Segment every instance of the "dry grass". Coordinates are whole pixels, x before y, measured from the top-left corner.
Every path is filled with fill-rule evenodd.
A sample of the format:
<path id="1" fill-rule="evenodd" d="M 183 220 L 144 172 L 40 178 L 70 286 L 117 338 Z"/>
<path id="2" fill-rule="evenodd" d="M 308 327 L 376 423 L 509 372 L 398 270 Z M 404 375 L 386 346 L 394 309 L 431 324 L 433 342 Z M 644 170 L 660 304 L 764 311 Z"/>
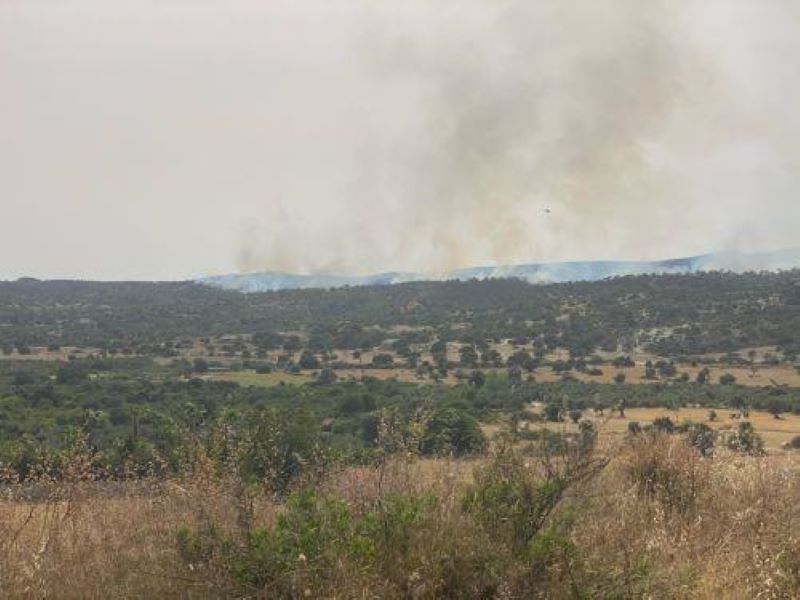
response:
<path id="1" fill-rule="evenodd" d="M 643 426 L 661 417 L 668 417 L 677 425 L 684 421 L 703 423 L 718 431 L 734 430 L 740 422 L 739 418 L 730 418 L 733 413 L 730 409 L 715 409 L 717 416 L 716 421 L 709 421 L 710 408 L 682 408 L 678 410 L 663 408 L 627 408 L 623 418 L 615 411 L 608 409 L 603 416 L 593 415 L 588 410 L 584 416 L 595 423 L 601 436 L 619 438 L 627 434 L 629 422 L 638 422 Z M 782 451 L 782 445 L 800 434 L 800 415 L 785 414 L 779 419 L 775 419 L 772 414 L 764 411 L 751 411 L 747 419 L 752 423 L 755 430 L 764 439 L 767 450 Z M 531 424 L 531 428 L 544 427 L 558 431 L 577 432 L 577 426 L 571 423 L 551 423 Z"/>
<path id="2" fill-rule="evenodd" d="M 800 506 L 800 463 L 796 454 L 761 458 L 722 455 L 712 460 L 700 458 L 675 437 L 661 439 L 656 446 L 629 448 L 580 500 L 582 512 L 587 515 L 575 531 L 575 545 L 588 551 L 584 558 L 600 578 L 618 574 L 610 586 L 617 586 L 614 595 L 627 596 L 645 580 L 647 596 L 687 598 L 790 598 L 800 594 Z M 653 494 L 641 494 L 630 469 L 653 470 L 654 466 L 672 475 L 673 487 L 664 482 Z M 682 506 L 675 499 L 677 490 L 688 495 L 689 503 Z"/>
<path id="3" fill-rule="evenodd" d="M 712 459 L 702 459 L 676 436 L 642 441 L 637 447 L 607 438 L 605 452 L 614 458 L 599 475 L 572 489 L 549 519 L 547 532 L 563 528 L 565 539 L 537 570 L 525 565 L 529 559 L 511 555 L 509 548 L 462 509 L 461 499 L 476 467 L 487 460 L 422 460 L 411 457 L 393 459 L 383 468 L 345 467 L 331 471 L 318 486 L 319 494 L 340 498 L 358 515 L 375 506 L 383 494 L 433 494 L 437 502 L 404 548 L 378 574 L 354 569 L 346 561 L 338 563 L 333 579 L 324 585 L 299 567 L 295 575 L 298 596 L 353 598 L 391 597 L 421 598 L 478 596 L 484 578 L 494 578 L 491 596 L 504 598 L 567 597 L 751 598 L 790 598 L 800 593 L 800 453 L 756 458 L 723 453 Z M 254 523 L 242 524 L 241 496 L 237 481 L 215 479 L 202 470 L 174 482 L 131 482 L 112 487 L 98 483 L 43 486 L 49 496 L 35 501 L 24 497 L 36 491 L 22 486 L 8 488 L 0 506 L 0 596 L 9 598 L 274 597 L 270 590 L 241 590 L 224 572 L 187 564 L 178 551 L 175 533 L 181 525 L 200 528 L 210 523 L 233 534 L 254 526 L 272 527 L 282 507 L 258 492 L 251 492 Z"/>
<path id="4" fill-rule="evenodd" d="M 276 371 L 261 374 L 254 371 L 246 370 L 241 371 L 234 371 L 214 372 L 203 376 L 204 379 L 216 381 L 228 381 L 236 383 L 243 386 L 260 387 L 270 387 L 282 384 L 293 385 L 300 385 L 308 382 L 312 380 L 310 374 L 306 373 L 291 374 L 281 371 Z"/>
<path id="5" fill-rule="evenodd" d="M 754 371 L 749 368 L 739 367 L 712 367 L 710 385 L 718 385 L 720 375 L 729 374 L 736 376 L 736 383 L 750 387 L 779 386 L 800 387 L 800 375 L 794 366 L 785 365 L 773 367 L 759 367 Z M 664 382 L 645 378 L 645 368 L 641 366 L 619 369 L 606 365 L 600 365 L 601 375 L 593 376 L 583 372 L 570 371 L 570 375 L 579 381 L 612 384 L 617 373 L 624 373 L 626 377 L 625 385 L 647 385 Z M 350 378 L 361 379 L 362 375 L 381 379 L 394 379 L 405 382 L 425 382 L 431 380 L 427 377 L 420 379 L 415 370 L 402 367 L 380 369 L 360 368 L 357 364 L 351 367 L 337 370 L 337 375 L 341 378 Z M 541 367 L 530 372 L 538 382 L 547 383 L 562 381 L 562 375 L 547 367 Z M 694 382 L 700 367 L 679 367 L 679 373 L 687 372 Z M 459 381 L 455 375 L 456 369 L 450 369 L 447 376 L 442 381 L 448 384 L 455 384 Z M 481 368 L 483 372 L 489 374 L 504 374 L 508 371 L 504 368 Z M 223 379 L 228 378 L 228 373 L 222 373 L 217 376 Z M 240 377 L 235 373 L 231 373 L 232 378 Z M 468 374 L 472 369 L 461 369 Z M 309 370 L 305 375 L 311 375 Z"/>

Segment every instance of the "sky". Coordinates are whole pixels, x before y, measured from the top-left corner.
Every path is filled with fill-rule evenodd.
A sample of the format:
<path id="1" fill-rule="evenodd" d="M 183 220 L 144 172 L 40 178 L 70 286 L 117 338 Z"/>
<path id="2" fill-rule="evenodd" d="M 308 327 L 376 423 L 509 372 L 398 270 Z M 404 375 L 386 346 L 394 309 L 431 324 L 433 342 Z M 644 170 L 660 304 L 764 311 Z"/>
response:
<path id="1" fill-rule="evenodd" d="M 0 0 L 0 278 L 182 279 L 214 274 L 271 270 L 305 273 L 361 274 L 396 270 L 433 272 L 468 266 L 569 260 L 670 258 L 714 251 L 755 251 L 797 246 L 800 219 L 800 4 L 793 0 L 370 0 Z"/>

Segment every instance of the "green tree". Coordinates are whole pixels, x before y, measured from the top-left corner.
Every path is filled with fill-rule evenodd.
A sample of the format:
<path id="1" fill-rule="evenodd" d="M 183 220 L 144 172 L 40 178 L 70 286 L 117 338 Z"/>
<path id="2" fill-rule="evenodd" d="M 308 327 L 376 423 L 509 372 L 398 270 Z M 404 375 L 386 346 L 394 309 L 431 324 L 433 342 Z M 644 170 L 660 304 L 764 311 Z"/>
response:
<path id="1" fill-rule="evenodd" d="M 463 411 L 455 409 L 443 409 L 436 412 L 426 424 L 425 431 L 421 444 L 421 451 L 425 454 L 452 454 L 458 456 L 473 454 L 484 450 L 486 441 L 479 424 L 475 419 Z"/>
<path id="2" fill-rule="evenodd" d="M 298 364 L 301 369 L 312 370 L 318 369 L 320 366 L 319 360 L 314 353 L 309 350 L 304 350 L 299 359 Z"/>

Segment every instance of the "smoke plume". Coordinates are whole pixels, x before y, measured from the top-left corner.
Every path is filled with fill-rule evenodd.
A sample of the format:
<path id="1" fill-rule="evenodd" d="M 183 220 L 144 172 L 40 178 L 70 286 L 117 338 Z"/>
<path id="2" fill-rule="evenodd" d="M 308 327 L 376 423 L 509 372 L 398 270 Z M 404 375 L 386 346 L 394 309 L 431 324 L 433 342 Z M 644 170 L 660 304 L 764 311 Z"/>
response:
<path id="1" fill-rule="evenodd" d="M 793 198 L 797 182 L 788 164 L 797 159 L 796 143 L 788 134 L 786 94 L 798 87 L 797 71 L 778 66 L 780 48 L 763 47 L 784 19 L 797 19 L 798 9 L 790 3 L 708 3 L 607 0 L 580 2 L 547 1 L 424 3 L 391 9 L 385 4 L 351 13 L 363 28 L 354 38 L 354 69 L 366 90 L 359 115 L 351 115 L 358 143 L 341 148 L 349 156 L 348 185 L 324 192 L 328 210 L 305 212 L 303 197 L 271 206 L 272 218 L 246 233 L 239 266 L 245 270 L 268 268 L 302 271 L 360 272 L 393 269 L 442 270 L 478 264 L 499 264 L 575 258 L 659 258 L 668 254 L 789 244 L 800 213 Z"/>
<path id="2" fill-rule="evenodd" d="M 7 85 L 0 99 L 0 126 L 6 134 L 0 150 L 6 228 L 0 222 L 0 273 L 74 273 L 90 276 L 174 276 L 231 271 L 281 270 L 302 273 L 434 272 L 469 266 L 566 260 L 615 259 L 651 260 L 716 251 L 755 251 L 794 246 L 800 219 L 800 110 L 800 4 L 789 0 L 436 0 L 292 0 L 219 2 L 208 0 L 40 0 L 9 0 L 0 7 L 0 35 L 7 51 L 0 58 Z"/>

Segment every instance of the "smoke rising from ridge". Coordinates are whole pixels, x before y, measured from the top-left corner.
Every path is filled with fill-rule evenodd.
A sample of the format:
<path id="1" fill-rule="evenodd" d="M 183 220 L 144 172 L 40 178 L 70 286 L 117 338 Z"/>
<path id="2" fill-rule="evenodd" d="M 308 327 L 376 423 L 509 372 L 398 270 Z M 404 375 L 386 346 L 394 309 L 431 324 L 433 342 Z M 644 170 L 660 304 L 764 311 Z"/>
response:
<path id="1" fill-rule="evenodd" d="M 764 95 L 756 89 L 745 99 L 721 59 L 732 48 L 757 50 L 764 39 L 705 40 L 707 22 L 726 18 L 745 30 L 754 26 L 733 3 L 710 5 L 708 14 L 700 14 L 697 3 L 644 3 L 633 0 L 602 0 L 594 3 L 522 2 L 415 5 L 409 10 L 387 10 L 385 5 L 357 17 L 370 25 L 358 40 L 359 69 L 375 93 L 364 101 L 365 114 L 353 127 L 363 128 L 362 146 L 354 157 L 351 186 L 331 193 L 329 203 L 346 213 L 326 223 L 324 243 L 300 249 L 290 241 L 301 238 L 307 223 L 297 220 L 297 231 L 280 218 L 246 236 L 241 269 L 273 268 L 295 271 L 361 272 L 378 269 L 446 270 L 469 265 L 513 263 L 570 258 L 658 258 L 677 246 L 685 253 L 766 244 L 790 244 L 799 213 L 792 198 L 797 182 L 781 165 L 798 154 L 778 129 L 780 114 L 765 114 Z M 762 27 L 751 34 L 762 37 L 783 18 L 797 16 L 793 5 L 777 3 L 762 11 Z M 781 86 L 798 86 L 796 73 Z M 752 70 L 774 67 L 756 63 Z"/>
<path id="2" fill-rule="evenodd" d="M 5 217 L 0 223 L 0 276 L 175 277 L 230 271 L 278 270 L 303 273 L 435 272 L 476 265 L 599 259 L 656 259 L 727 250 L 753 251 L 794 246 L 800 221 L 800 110 L 800 5 L 788 0 L 649 1 L 633 0 L 376 1 L 324 0 L 219 3 L 209 0 L 38 0 L 9 0 L 0 7 L 0 69 L 8 83 L 0 100 L 0 171 Z"/>

